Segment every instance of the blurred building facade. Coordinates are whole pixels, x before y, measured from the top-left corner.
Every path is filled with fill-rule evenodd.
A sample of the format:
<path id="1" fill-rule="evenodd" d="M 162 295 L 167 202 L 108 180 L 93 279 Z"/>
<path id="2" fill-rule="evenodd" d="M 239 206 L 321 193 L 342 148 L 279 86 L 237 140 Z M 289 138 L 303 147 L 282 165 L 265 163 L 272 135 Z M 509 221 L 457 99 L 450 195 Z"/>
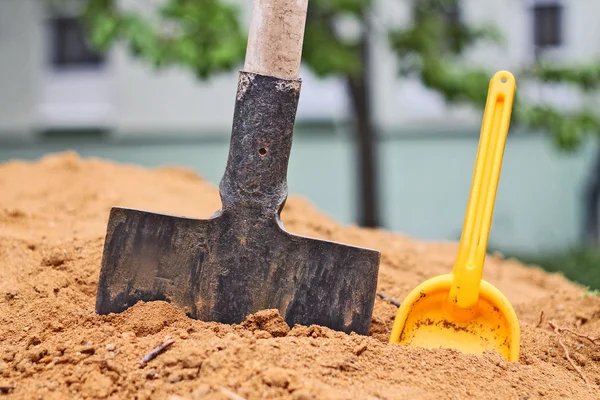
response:
<path id="1" fill-rule="evenodd" d="M 206 83 L 199 82 L 191 73 L 174 68 L 158 73 L 129 55 L 123 46 L 118 46 L 106 56 L 98 56 L 87 48 L 82 31 L 77 22 L 77 9 L 66 8 L 60 12 L 51 12 L 45 0 L 2 0 L 0 4 L 0 53 L 0 134 L 58 127 L 93 127 L 108 128 L 120 134 L 174 132 L 227 132 L 230 124 L 237 73 L 223 74 Z M 484 46 L 473 50 L 468 56 L 478 63 L 494 69 L 517 69 L 531 62 L 542 47 L 546 56 L 561 60 L 580 61 L 598 55 L 600 45 L 590 38 L 600 38 L 600 26 L 594 21 L 600 10 L 600 2 L 593 0 L 463 0 L 460 4 L 460 17 L 477 23 L 494 23 L 500 28 L 506 40 L 503 48 Z M 388 49 L 385 37 L 385 27 L 410 23 L 410 1 L 377 0 L 372 22 L 373 94 L 376 122 L 383 130 L 424 129 L 478 124 L 479 115 L 464 107 L 447 107 L 441 97 L 424 89 L 418 81 L 398 79 L 398 65 L 394 56 Z M 302 72 L 304 83 L 298 119 L 345 119 L 348 109 L 343 83 L 335 79 L 317 80 L 305 68 Z M 252 1 L 239 1 L 248 23 Z M 145 3 L 134 0 L 123 0 L 124 6 L 133 6 Z"/>
<path id="2" fill-rule="evenodd" d="M 110 130 L 116 137 L 162 137 L 169 135 L 219 137 L 221 155 L 227 146 L 237 79 L 235 70 L 201 83 L 190 72 L 173 68 L 159 72 L 130 56 L 124 46 L 117 46 L 106 56 L 97 55 L 86 46 L 75 8 L 52 11 L 45 0 L 0 0 L 0 138 L 34 137 L 36 132 L 65 128 Z M 480 113 L 464 106 L 447 106 L 441 97 L 425 89 L 419 81 L 398 78 L 398 63 L 386 44 L 384 33 L 387 27 L 410 23 L 410 1 L 377 0 L 372 22 L 372 92 L 375 121 L 380 133 L 392 142 L 383 144 L 380 163 L 383 210 L 387 227 L 427 239 L 459 239 L 479 131 Z M 579 195 L 594 153 L 588 148 L 573 156 L 556 153 L 543 135 L 509 139 L 490 245 L 522 251 L 541 250 L 575 243 L 579 224 Z M 504 47 L 479 46 L 466 56 L 474 62 L 495 69 L 517 70 L 541 56 L 564 62 L 584 62 L 600 54 L 600 26 L 596 21 L 600 8 L 598 0 L 462 0 L 459 9 L 460 17 L 476 23 L 490 22 L 500 28 L 505 39 Z M 337 143 L 321 142 L 320 153 L 301 139 L 296 141 L 293 154 L 322 154 L 323 163 L 291 160 L 290 191 L 307 195 L 322 209 L 343 222 L 354 222 L 355 195 L 353 146 L 339 137 Z M 300 74 L 304 80 L 297 121 L 325 121 L 340 124 L 350 116 L 344 82 L 334 79 L 318 80 L 304 67 Z M 566 87 L 541 88 L 521 83 L 518 90 L 534 99 L 555 99 L 563 107 L 576 107 L 582 99 Z M 243 8 L 245 21 L 249 22 L 252 0 L 238 0 Z M 207 165 L 188 163 L 207 175 L 214 173 Z M 144 6 L 145 1 L 122 0 L 124 6 Z M 219 163 L 212 178 L 216 182 L 223 167 Z M 3 157 L 37 153 L 12 151 Z M 339 26 L 352 34 L 351 22 Z M 184 157 L 164 161 L 189 163 Z M 102 154 L 111 156 L 120 150 L 114 149 Z M 158 163 L 157 151 L 152 157 Z M 310 176 L 297 171 L 310 171 Z"/>

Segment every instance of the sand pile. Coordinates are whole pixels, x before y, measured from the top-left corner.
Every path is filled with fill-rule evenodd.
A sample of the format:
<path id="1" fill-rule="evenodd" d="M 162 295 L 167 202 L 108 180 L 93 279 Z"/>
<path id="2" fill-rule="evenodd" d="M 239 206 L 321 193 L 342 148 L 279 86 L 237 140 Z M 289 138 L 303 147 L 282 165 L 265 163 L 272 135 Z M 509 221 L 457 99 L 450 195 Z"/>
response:
<path id="1" fill-rule="evenodd" d="M 585 296 L 585 290 L 560 277 L 495 256 L 488 256 L 484 277 L 503 291 L 515 306 L 522 326 L 521 360 L 513 364 L 492 353 L 481 356 L 464 355 L 455 351 L 412 349 L 386 344 L 397 307 L 377 298 L 370 337 L 343 334 L 320 327 L 287 326 L 277 313 L 266 311 L 249 317 L 243 324 L 232 326 L 191 320 L 168 304 L 159 302 L 137 305 L 123 314 L 101 317 L 94 314 L 95 294 L 107 218 L 110 206 L 117 205 L 202 218 L 206 218 L 221 206 L 216 188 L 189 170 L 177 168 L 144 169 L 97 160 L 82 160 L 72 153 L 49 156 L 35 163 L 13 162 L 0 166 L 0 385 L 0 398 L 21 399 L 111 398 L 116 399 L 426 399 L 454 398 L 511 399 L 561 398 L 578 399 L 600 398 L 600 346 L 566 331 L 560 336 L 548 326 L 550 321 L 581 334 L 594 336 L 600 332 L 600 298 Z M 379 290 L 401 301 L 413 286 L 427 278 L 450 271 L 456 250 L 456 243 L 426 243 L 386 232 L 343 227 L 316 211 L 304 200 L 291 197 L 282 216 L 288 231 L 382 250 Z M 145 354 L 166 340 L 174 341 L 161 355 L 143 365 L 139 362 Z"/>

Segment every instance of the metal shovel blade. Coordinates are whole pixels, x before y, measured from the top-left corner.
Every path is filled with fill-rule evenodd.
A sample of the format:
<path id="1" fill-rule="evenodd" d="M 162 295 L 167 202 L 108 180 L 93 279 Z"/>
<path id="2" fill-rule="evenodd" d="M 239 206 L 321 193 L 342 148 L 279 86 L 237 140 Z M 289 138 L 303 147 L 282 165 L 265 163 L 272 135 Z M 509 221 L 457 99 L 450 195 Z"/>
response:
<path id="1" fill-rule="evenodd" d="M 287 197 L 286 175 L 300 84 L 300 80 L 288 80 L 241 72 L 238 87 L 228 164 L 219 188 L 223 207 L 210 219 L 195 219 L 122 208 L 113 208 L 110 213 L 98 287 L 96 310 L 98 314 L 119 313 L 141 301 L 164 300 L 183 309 L 190 318 L 227 323 L 240 323 L 250 314 L 263 309 L 277 308 L 290 326 L 317 324 L 348 333 L 368 334 L 370 326 L 376 291 L 380 255 L 378 251 L 293 235 L 284 230 L 279 215 Z"/>

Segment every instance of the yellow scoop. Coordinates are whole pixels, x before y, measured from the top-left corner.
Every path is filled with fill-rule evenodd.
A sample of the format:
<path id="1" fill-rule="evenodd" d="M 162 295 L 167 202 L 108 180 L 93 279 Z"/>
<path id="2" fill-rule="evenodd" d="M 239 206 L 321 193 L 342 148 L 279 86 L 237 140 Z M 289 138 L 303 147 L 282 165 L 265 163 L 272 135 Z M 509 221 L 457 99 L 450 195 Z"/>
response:
<path id="1" fill-rule="evenodd" d="M 519 360 L 520 330 L 517 317 L 508 299 L 494 286 L 482 279 L 483 270 L 497 187 L 499 179 L 506 137 L 509 127 L 516 84 L 513 75 L 506 71 L 498 71 L 490 82 L 472 185 L 457 258 L 452 273 L 431 278 L 415 288 L 401 304 L 396 316 L 389 341 L 415 347 L 434 348 L 455 348 L 465 353 L 478 354 L 488 350 L 496 351 L 510 361 Z"/>

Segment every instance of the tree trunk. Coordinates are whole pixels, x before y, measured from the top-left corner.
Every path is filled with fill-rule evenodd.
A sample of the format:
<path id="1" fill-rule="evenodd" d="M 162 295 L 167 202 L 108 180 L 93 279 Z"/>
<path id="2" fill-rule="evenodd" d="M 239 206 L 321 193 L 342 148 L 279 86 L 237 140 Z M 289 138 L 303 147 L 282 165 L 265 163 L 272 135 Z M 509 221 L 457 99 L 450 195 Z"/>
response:
<path id="1" fill-rule="evenodd" d="M 600 191 L 600 147 L 599 145 L 596 155 L 595 164 L 586 186 L 583 196 L 583 201 L 584 205 L 583 210 L 583 245 L 589 247 L 597 247 L 600 243 L 599 209 Z"/>
<path id="2" fill-rule="evenodd" d="M 356 154 L 359 182 L 357 196 L 359 200 L 359 222 L 361 226 L 374 228 L 380 226 L 378 196 L 377 152 L 375 132 L 372 119 L 371 108 L 371 100 L 369 91 L 370 59 L 368 37 L 365 29 L 361 41 L 362 63 L 360 73 L 347 79 L 347 84 L 352 102 L 355 120 L 355 132 Z"/>

